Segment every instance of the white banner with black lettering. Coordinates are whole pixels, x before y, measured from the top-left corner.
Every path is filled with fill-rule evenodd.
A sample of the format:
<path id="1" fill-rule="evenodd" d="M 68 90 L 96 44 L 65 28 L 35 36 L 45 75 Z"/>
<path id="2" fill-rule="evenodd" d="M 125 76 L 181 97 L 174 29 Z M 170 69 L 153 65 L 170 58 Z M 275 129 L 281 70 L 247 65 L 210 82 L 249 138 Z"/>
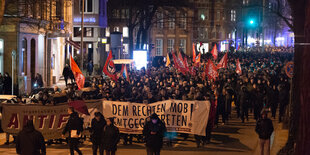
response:
<path id="1" fill-rule="evenodd" d="M 209 113 L 210 109 L 210 101 L 196 101 L 174 100 L 167 100 L 149 104 L 143 104 L 126 102 L 108 101 L 103 101 L 103 114 L 106 118 L 111 117 L 115 117 L 114 121 L 116 125 L 119 129 L 121 133 L 136 134 L 141 134 L 146 120 L 152 113 L 156 113 L 159 117 L 165 124 L 168 132 L 175 132 L 202 135 L 204 136 L 208 120 Z"/>

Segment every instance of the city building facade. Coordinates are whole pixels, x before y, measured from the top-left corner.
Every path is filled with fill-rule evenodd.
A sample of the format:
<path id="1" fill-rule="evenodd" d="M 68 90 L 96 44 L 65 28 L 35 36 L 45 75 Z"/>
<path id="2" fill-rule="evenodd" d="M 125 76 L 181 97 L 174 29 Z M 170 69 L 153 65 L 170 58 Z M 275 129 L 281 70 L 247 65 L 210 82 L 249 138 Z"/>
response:
<path id="1" fill-rule="evenodd" d="M 72 20 L 73 26 L 73 30 L 72 37 L 70 41 L 68 41 L 72 48 L 70 48 L 73 57 L 77 60 L 77 64 L 81 64 L 81 52 L 83 51 L 83 67 L 85 71 L 88 63 L 93 62 L 94 74 L 99 73 L 103 69 L 104 61 L 106 56 L 105 47 L 105 29 L 107 26 L 107 0 L 84 0 L 84 20 L 83 18 L 84 23 L 83 46 L 84 50 L 80 50 L 81 46 L 81 34 L 82 8 L 82 0 L 74 0 L 73 7 L 73 16 Z"/>
<path id="2" fill-rule="evenodd" d="M 0 71 L 2 74 L 6 72 L 11 76 L 13 76 L 14 94 L 28 94 L 33 88 L 35 75 L 39 73 L 42 77 L 44 86 L 49 86 L 54 83 L 61 74 L 64 63 L 65 38 L 69 37 L 70 33 L 71 10 L 72 5 L 70 0 L 51 0 L 47 1 L 31 0 L 14 0 L 5 2 L 5 11 L 0 28 Z"/>

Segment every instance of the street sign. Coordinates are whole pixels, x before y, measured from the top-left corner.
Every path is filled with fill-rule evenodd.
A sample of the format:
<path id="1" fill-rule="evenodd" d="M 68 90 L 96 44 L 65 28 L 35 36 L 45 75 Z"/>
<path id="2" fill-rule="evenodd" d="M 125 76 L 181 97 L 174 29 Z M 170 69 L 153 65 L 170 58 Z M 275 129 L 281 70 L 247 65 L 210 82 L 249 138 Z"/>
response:
<path id="1" fill-rule="evenodd" d="M 290 78 L 294 78 L 293 77 L 294 63 L 292 61 L 288 62 L 285 66 L 285 71 L 286 75 Z"/>

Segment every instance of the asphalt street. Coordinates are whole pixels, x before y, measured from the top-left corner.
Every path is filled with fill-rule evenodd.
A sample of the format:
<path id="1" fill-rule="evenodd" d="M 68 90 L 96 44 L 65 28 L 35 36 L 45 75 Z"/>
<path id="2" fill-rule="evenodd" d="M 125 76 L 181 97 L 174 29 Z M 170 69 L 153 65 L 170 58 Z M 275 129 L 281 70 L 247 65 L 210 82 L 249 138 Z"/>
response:
<path id="1" fill-rule="evenodd" d="M 164 146 L 161 152 L 162 155 L 201 155 L 205 154 L 220 155 L 250 155 L 259 153 L 258 137 L 254 130 L 256 123 L 251 114 L 250 118 L 248 122 L 242 123 L 240 119 L 238 119 L 233 114 L 228 124 L 223 125 L 221 124 L 213 129 L 211 143 L 206 145 L 202 148 L 197 148 L 193 134 L 186 140 L 181 137 L 174 141 L 172 147 Z M 135 138 L 132 145 L 123 145 L 122 139 L 118 145 L 118 149 L 116 154 L 121 155 L 145 155 L 146 153 L 145 147 L 143 143 L 138 143 Z M 283 124 L 278 124 L 276 120 L 272 120 L 276 130 L 271 139 L 272 143 L 271 145 L 275 144 L 278 146 L 272 146 L 271 154 L 275 154 L 282 147 L 280 146 L 285 144 L 282 142 L 278 142 L 274 143 L 274 139 L 275 135 L 281 134 L 281 141 L 286 141 L 285 137 L 287 133 L 282 131 L 281 126 Z M 53 144 L 47 147 L 47 154 L 56 155 L 60 155 L 69 154 L 69 150 L 67 144 Z M 12 155 L 16 153 L 14 144 L 4 145 L 5 139 L 5 134 L 1 132 L 0 137 L 0 154 Z M 91 143 L 92 142 L 86 141 L 81 145 L 81 149 L 83 153 L 88 155 L 92 154 Z"/>

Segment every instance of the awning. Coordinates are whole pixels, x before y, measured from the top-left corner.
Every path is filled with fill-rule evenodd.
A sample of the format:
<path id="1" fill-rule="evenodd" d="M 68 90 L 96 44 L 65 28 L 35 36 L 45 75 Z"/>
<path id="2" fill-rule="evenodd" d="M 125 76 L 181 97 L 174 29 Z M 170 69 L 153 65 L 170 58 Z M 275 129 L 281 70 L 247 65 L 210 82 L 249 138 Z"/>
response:
<path id="1" fill-rule="evenodd" d="M 66 44 L 67 43 L 71 45 L 75 48 L 79 50 L 80 50 L 81 46 L 80 48 L 80 44 L 71 40 L 66 40 Z"/>

